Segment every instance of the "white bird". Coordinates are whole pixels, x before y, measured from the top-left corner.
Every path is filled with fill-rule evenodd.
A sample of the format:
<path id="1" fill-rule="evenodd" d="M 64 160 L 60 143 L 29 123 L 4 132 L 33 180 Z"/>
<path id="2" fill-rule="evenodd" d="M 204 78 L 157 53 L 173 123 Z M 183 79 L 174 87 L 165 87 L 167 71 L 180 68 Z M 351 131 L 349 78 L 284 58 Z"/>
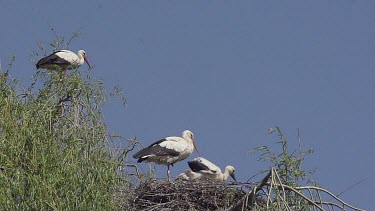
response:
<path id="1" fill-rule="evenodd" d="M 195 148 L 198 154 L 200 154 L 195 144 L 193 132 L 186 130 L 182 132 L 182 137 L 168 137 L 160 140 L 141 150 L 132 156 L 137 159 L 138 164 L 143 161 L 150 162 L 154 162 L 158 164 L 168 165 L 167 177 L 168 175 L 168 181 L 170 178 L 170 166 L 173 166 L 175 163 L 185 159 L 190 156 Z"/>
<path id="2" fill-rule="evenodd" d="M 70 70 L 75 69 L 82 65 L 85 61 L 88 65 L 90 69 L 92 67 L 91 66 L 84 50 L 79 50 L 77 54 L 71 51 L 67 50 L 60 50 L 53 53 L 48 56 L 41 59 L 40 59 L 36 65 L 37 69 L 41 68 L 45 69 L 54 70 L 63 70 L 65 75 L 66 75 L 66 70 L 68 69 Z"/>
<path id="3" fill-rule="evenodd" d="M 220 168 L 211 162 L 206 159 L 201 157 L 198 157 L 188 162 L 188 164 L 191 170 L 187 170 L 183 173 L 179 175 L 180 178 L 188 180 L 210 180 L 216 182 L 222 182 L 226 180 L 230 176 L 236 181 L 235 173 L 235 168 L 232 166 L 227 166 L 225 169 L 224 173 L 222 173 Z"/>

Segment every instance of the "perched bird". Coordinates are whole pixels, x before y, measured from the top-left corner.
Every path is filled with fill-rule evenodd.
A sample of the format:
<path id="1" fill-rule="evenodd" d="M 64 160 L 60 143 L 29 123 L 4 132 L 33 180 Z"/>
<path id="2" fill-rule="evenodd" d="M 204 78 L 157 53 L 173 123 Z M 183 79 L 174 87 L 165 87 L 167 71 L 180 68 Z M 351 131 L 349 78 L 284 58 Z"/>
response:
<path id="1" fill-rule="evenodd" d="M 141 150 L 132 156 L 137 159 L 139 163 L 143 161 L 150 162 L 154 162 L 160 164 L 167 165 L 168 169 L 167 173 L 168 181 L 170 178 L 170 166 L 173 166 L 175 163 L 185 159 L 191 155 L 194 149 L 194 147 L 198 154 L 200 154 L 195 144 L 193 132 L 186 130 L 182 132 L 182 137 L 168 137 L 160 140 Z"/>
<path id="2" fill-rule="evenodd" d="M 42 68 L 42 69 L 57 70 L 63 70 L 65 75 L 66 75 L 66 70 L 68 69 L 70 70 L 75 69 L 82 65 L 85 61 L 88 65 L 90 69 L 92 67 L 91 66 L 84 50 L 79 50 L 77 54 L 74 53 L 68 50 L 60 50 L 53 53 L 48 56 L 41 59 L 40 59 L 36 65 L 37 69 Z"/>
<path id="3" fill-rule="evenodd" d="M 216 182 L 222 182 L 226 180 L 227 180 L 228 176 L 231 176 L 236 182 L 235 173 L 234 175 L 235 169 L 233 166 L 227 166 L 225 169 L 224 173 L 221 172 L 221 169 L 211 162 L 206 159 L 201 157 L 198 157 L 188 162 L 188 164 L 191 170 L 187 170 L 183 173 L 178 176 L 181 178 L 187 180 L 208 180 Z"/>

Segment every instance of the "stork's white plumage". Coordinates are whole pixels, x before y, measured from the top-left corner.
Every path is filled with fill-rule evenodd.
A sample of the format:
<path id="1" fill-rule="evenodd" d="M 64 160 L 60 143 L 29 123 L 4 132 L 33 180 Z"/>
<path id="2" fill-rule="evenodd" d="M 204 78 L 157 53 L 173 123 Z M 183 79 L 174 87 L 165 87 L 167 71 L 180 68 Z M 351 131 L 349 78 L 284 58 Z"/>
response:
<path id="1" fill-rule="evenodd" d="M 220 168 L 211 162 L 206 159 L 201 157 L 198 157 L 188 162 L 188 164 L 191 170 L 187 170 L 183 173 L 179 175 L 180 178 L 188 180 L 202 180 L 200 179 L 208 180 L 216 182 L 222 182 L 226 180 L 230 175 L 236 182 L 235 173 L 234 175 L 235 169 L 233 166 L 227 166 L 225 169 L 224 173 L 222 173 Z"/>
<path id="2" fill-rule="evenodd" d="M 66 70 L 69 69 L 69 70 L 79 68 L 77 67 L 81 66 L 85 61 L 88 65 L 90 69 L 91 67 L 85 51 L 83 50 L 79 50 L 77 54 L 71 51 L 67 50 L 59 50 L 44 58 L 40 59 L 36 65 L 37 69 L 41 68 L 45 69 L 54 70 L 63 70 L 66 76 Z"/>
<path id="3" fill-rule="evenodd" d="M 137 159 L 139 163 L 143 161 L 150 162 L 154 162 L 158 164 L 168 165 L 167 177 L 168 175 L 168 181 L 170 178 L 170 166 L 173 166 L 175 163 L 185 159 L 191 155 L 194 149 L 199 153 L 195 144 L 193 132 L 186 130 L 182 132 L 182 137 L 169 137 L 160 140 L 141 150 L 132 156 Z"/>

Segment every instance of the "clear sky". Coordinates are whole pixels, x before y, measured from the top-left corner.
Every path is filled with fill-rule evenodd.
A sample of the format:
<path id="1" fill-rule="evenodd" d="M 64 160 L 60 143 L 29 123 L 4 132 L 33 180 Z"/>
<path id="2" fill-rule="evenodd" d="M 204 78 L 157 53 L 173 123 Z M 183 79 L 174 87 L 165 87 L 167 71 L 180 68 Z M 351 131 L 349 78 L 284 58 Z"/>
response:
<path id="1" fill-rule="evenodd" d="M 375 121 L 375 59 L 375 2 L 354 0 L 346 1 L 135 1 L 106 1 L 102 0 L 84 1 L 10 1 L 0 0 L 0 58 L 4 69 L 11 54 L 17 57 L 11 74 L 28 82 L 35 70 L 31 51 L 37 50 L 37 42 L 47 43 L 54 39 L 51 27 L 60 35 L 68 37 L 78 31 L 83 35 L 71 44 L 71 50 L 84 49 L 94 67 L 92 74 L 103 81 L 110 88 L 116 84 L 124 90 L 129 108 L 123 109 L 120 102 L 112 101 L 105 110 L 105 116 L 111 130 L 131 138 L 136 137 L 146 145 L 166 136 L 179 135 L 185 129 L 193 130 L 201 155 L 223 167 L 230 164 L 236 167 L 238 180 L 244 181 L 268 165 L 256 162 L 257 156 L 246 156 L 245 153 L 255 146 L 266 145 L 278 149 L 275 136 L 267 135 L 267 128 L 277 126 L 283 129 L 293 147 L 297 147 L 297 127 L 301 130 L 303 146 L 315 148 L 315 154 L 307 158 L 304 168 L 309 169 L 318 168 L 313 177 L 322 186 L 337 194 L 364 178 L 368 179 L 341 195 L 346 202 L 369 210 L 373 204 L 370 199 L 375 187 L 373 182 L 375 174 L 374 161 L 375 134 L 373 130 Z M 189 166 L 183 160 L 172 168 L 171 175 L 177 175 Z M 157 177 L 165 177 L 166 167 L 157 166 Z M 146 165 L 142 164 L 142 170 L 147 170 Z M 194 153 L 189 160 L 198 155 Z"/>

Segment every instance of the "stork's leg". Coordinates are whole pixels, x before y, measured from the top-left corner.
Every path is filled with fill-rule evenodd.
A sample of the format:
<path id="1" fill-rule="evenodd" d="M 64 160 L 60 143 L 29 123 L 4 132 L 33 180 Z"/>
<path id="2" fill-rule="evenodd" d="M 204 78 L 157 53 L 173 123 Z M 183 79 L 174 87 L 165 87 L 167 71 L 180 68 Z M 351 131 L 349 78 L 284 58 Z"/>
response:
<path id="1" fill-rule="evenodd" d="M 67 71 L 68 70 L 64 69 L 64 74 L 65 78 L 67 75 Z"/>
<path id="2" fill-rule="evenodd" d="M 167 165 L 168 167 L 167 175 L 169 183 L 170 181 L 170 165 Z"/>

